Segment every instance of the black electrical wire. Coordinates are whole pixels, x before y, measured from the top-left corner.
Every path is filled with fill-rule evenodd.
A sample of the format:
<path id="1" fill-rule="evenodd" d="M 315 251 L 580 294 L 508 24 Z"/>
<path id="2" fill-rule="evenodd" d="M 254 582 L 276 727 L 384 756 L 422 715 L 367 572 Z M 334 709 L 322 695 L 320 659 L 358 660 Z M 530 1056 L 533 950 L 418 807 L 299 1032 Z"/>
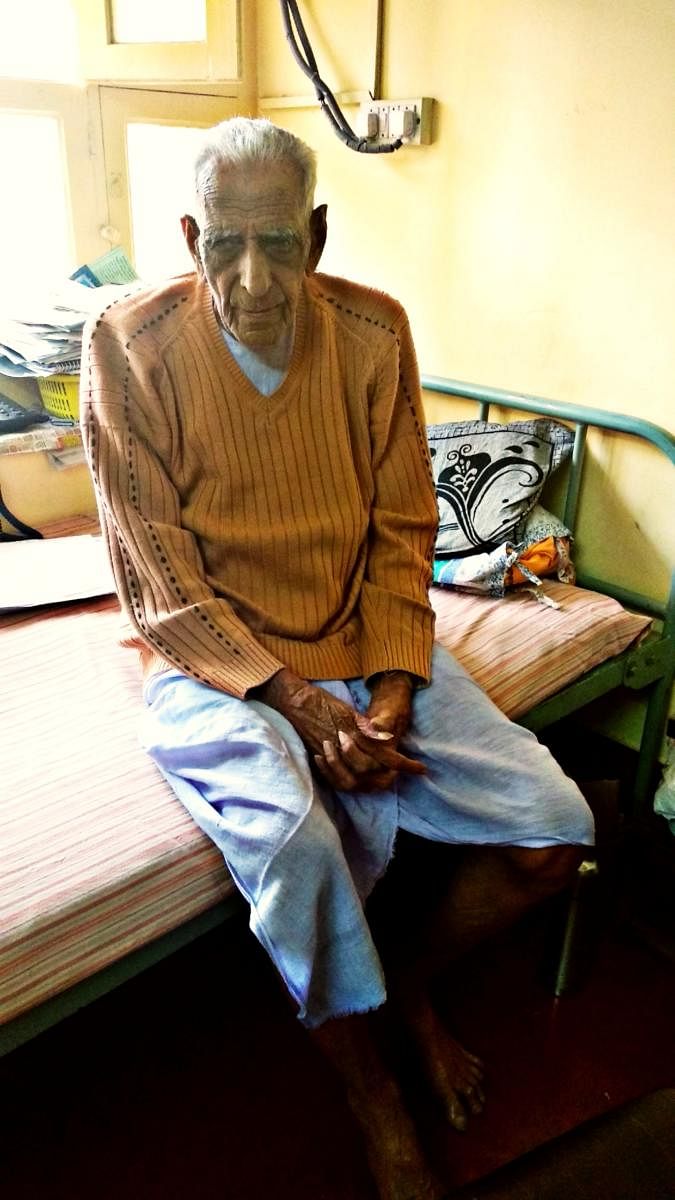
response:
<path id="1" fill-rule="evenodd" d="M 347 121 L 335 97 L 330 89 L 320 77 L 316 60 L 299 12 L 296 0 L 280 0 L 281 10 L 285 33 L 292 54 L 301 70 L 306 74 L 313 84 L 319 103 L 333 127 L 335 133 L 348 148 L 363 153 L 390 153 L 400 148 L 404 144 L 400 138 L 385 144 L 375 144 L 357 135 Z"/>

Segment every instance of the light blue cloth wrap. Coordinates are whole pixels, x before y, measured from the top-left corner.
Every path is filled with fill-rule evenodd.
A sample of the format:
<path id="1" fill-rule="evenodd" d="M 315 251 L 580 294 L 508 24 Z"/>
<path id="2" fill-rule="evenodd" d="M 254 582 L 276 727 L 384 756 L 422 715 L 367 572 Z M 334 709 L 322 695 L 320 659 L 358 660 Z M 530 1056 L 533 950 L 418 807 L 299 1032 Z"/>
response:
<path id="1" fill-rule="evenodd" d="M 457 662 L 438 646 L 434 649 L 432 685 L 414 692 L 412 725 L 400 749 L 427 765 L 427 776 L 398 776 L 395 789 L 382 793 L 333 793 L 311 773 L 304 744 L 284 717 L 259 701 L 240 701 L 170 670 L 153 678 L 146 687 L 141 741 L 196 822 L 221 850 L 235 882 L 250 904 L 250 926 L 273 960 L 308 1027 L 314 1027 L 331 1017 L 377 1008 L 386 998 L 383 970 L 364 914 L 363 903 L 391 859 L 397 828 L 440 842 L 540 847 L 566 843 L 590 844 L 593 840 L 592 816 L 580 793 L 534 736 L 505 718 Z M 363 712 L 371 696 L 362 680 L 315 682 Z"/>

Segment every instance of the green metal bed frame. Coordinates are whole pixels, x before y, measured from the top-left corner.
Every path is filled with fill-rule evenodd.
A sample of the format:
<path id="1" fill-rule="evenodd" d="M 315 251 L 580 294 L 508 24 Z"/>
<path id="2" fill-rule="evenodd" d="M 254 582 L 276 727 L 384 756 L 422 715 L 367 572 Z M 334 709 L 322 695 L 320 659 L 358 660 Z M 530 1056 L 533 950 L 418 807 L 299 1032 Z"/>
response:
<path id="1" fill-rule="evenodd" d="M 519 723 L 536 732 L 569 715 L 592 701 L 621 687 L 645 694 L 646 703 L 633 792 L 633 815 L 643 814 L 651 799 L 666 727 L 675 673 L 675 571 L 673 567 L 668 594 L 657 600 L 585 574 L 579 576 L 578 585 L 613 597 L 628 609 L 647 614 L 655 619 L 655 628 L 643 642 L 595 668 L 518 719 Z M 573 535 L 576 527 L 581 487 L 586 460 L 587 431 L 592 427 L 629 435 L 652 445 L 675 466 L 675 437 L 663 428 L 642 419 L 589 407 L 424 375 L 421 382 L 424 390 L 476 402 L 479 406 L 479 419 L 488 421 L 492 406 L 553 418 L 574 426 L 575 437 L 570 467 L 566 482 L 562 519 Z"/>
<path id="2" fill-rule="evenodd" d="M 641 644 L 599 666 L 519 718 L 519 723 L 537 732 L 622 686 L 645 694 L 646 706 L 634 785 L 633 812 L 644 813 L 653 793 L 675 674 L 675 569 L 668 594 L 660 602 L 587 575 L 579 577 L 579 585 L 615 597 L 623 606 L 655 617 L 655 629 Z M 425 375 L 421 379 L 423 390 L 478 403 L 480 420 L 488 420 L 492 406 L 553 418 L 574 425 L 575 438 L 564 498 L 563 520 L 573 533 L 575 528 L 585 461 L 586 435 L 590 426 L 629 435 L 653 445 L 675 466 L 675 437 L 653 423 L 612 412 Z M 238 913 L 243 920 L 247 908 L 239 895 L 235 895 L 53 998 L 0 1027 L 0 1055 L 11 1051 L 219 925 Z M 564 961 L 572 928 L 569 920 L 555 992 L 564 991 Z"/>

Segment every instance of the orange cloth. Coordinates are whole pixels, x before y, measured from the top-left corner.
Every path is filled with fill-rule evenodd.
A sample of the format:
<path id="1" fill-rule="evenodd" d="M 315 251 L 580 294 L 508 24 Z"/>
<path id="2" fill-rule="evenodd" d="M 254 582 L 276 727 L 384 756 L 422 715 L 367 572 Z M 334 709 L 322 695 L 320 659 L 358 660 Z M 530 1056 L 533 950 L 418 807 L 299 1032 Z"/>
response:
<path id="1" fill-rule="evenodd" d="M 287 379 L 271 397 L 262 396 L 239 369 L 223 341 L 206 285 L 190 274 L 111 306 L 84 330 L 80 420 L 120 599 L 136 640 L 145 645 L 150 670 L 172 664 L 200 681 L 239 697 L 286 665 L 305 678 L 348 678 L 398 667 L 428 680 L 434 620 L 428 597 L 437 512 L 422 413 L 417 366 L 406 314 L 391 297 L 346 281 L 317 274 L 305 279 L 297 314 L 294 346 Z"/>
<path id="2" fill-rule="evenodd" d="M 555 573 L 558 563 L 558 552 L 556 544 L 556 540 L 552 535 L 530 546 L 519 556 L 518 562 L 520 562 L 534 574 L 541 577 Z M 528 578 L 519 570 L 517 564 L 507 571 L 505 578 L 506 585 L 510 586 L 529 582 Z"/>

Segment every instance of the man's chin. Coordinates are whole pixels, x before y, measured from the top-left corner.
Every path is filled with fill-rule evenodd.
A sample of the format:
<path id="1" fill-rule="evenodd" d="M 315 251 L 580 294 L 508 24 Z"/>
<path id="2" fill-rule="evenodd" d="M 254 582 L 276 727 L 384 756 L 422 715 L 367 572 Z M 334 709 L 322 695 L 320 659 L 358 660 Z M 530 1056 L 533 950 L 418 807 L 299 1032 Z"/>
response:
<path id="1" fill-rule="evenodd" d="M 284 327 L 275 327 L 275 329 L 243 329 L 240 327 L 236 330 L 235 335 L 238 341 L 247 347 L 253 350 L 258 348 L 274 346 L 278 344 L 284 339 Z"/>
<path id="2" fill-rule="evenodd" d="M 254 350 L 276 346 L 286 338 L 287 327 L 284 321 L 278 318 L 270 320 L 269 315 L 261 313 L 249 315 L 235 322 L 233 332 L 238 341 L 249 348 Z"/>

